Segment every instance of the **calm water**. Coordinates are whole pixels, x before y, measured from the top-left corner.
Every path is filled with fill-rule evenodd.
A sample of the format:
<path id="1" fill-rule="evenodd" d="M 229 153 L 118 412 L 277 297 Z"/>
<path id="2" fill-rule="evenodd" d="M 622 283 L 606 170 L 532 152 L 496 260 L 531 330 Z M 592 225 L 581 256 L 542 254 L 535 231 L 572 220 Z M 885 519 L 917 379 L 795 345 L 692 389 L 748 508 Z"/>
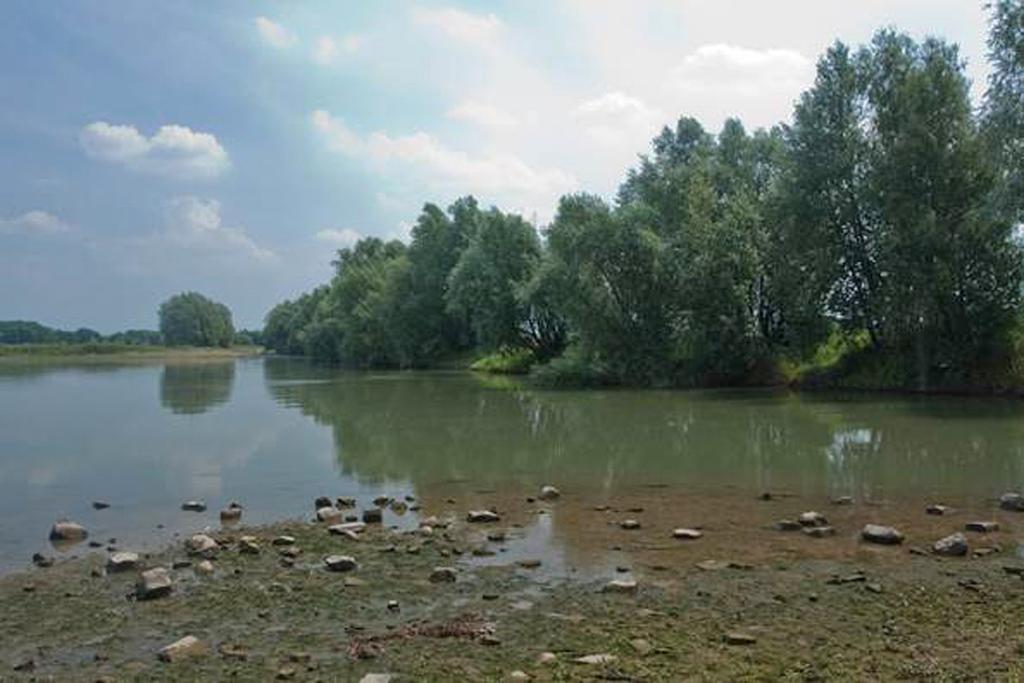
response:
<path id="1" fill-rule="evenodd" d="M 431 514 L 456 497 L 461 504 L 519 501 L 545 483 L 557 484 L 571 501 L 648 500 L 656 507 L 679 504 L 693 518 L 707 501 L 748 503 L 768 489 L 818 504 L 839 495 L 853 495 L 864 508 L 939 500 L 983 511 L 999 493 L 1024 487 L 1024 402 L 979 399 L 799 396 L 775 392 L 543 391 L 461 373 L 348 373 L 281 359 L 247 359 L 232 362 L 158 366 L 0 366 L 0 569 L 24 566 L 34 551 L 53 552 L 45 538 L 52 522 L 63 515 L 85 523 L 95 540 L 116 537 L 120 547 L 155 547 L 181 533 L 217 523 L 217 510 L 234 498 L 246 505 L 245 521 L 254 523 L 310 515 L 315 495 L 417 495 Z M 585 517 L 581 506 L 522 519 L 522 552 L 544 552 L 564 563 L 579 562 L 593 520 Z M 181 501 L 205 498 L 210 512 L 200 515 L 179 511 Z M 386 522 L 409 526 L 415 517 L 388 515 Z M 92 500 L 110 501 L 111 510 L 93 511 Z"/>

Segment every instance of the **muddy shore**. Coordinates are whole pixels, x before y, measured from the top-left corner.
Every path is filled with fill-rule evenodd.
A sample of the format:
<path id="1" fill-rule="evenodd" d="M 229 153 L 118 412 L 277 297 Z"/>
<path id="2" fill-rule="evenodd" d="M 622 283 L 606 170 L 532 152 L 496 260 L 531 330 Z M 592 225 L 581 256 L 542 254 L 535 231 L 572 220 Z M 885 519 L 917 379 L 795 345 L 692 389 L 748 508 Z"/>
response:
<path id="1" fill-rule="evenodd" d="M 932 516 L 852 504 L 821 507 L 838 533 L 825 539 L 778 531 L 766 524 L 743 537 L 725 521 L 754 513 L 767 522 L 808 506 L 807 500 L 743 500 L 734 513 L 720 509 L 700 520 L 701 538 L 672 539 L 670 522 L 697 517 L 696 510 L 671 511 L 648 494 L 645 511 L 632 499 L 599 506 L 567 496 L 553 502 L 500 499 L 498 522 L 469 524 L 465 514 L 483 501 L 450 499 L 425 504 L 418 520 L 438 522 L 428 530 L 371 523 L 353 537 L 329 533 L 327 523 L 299 520 L 259 527 L 221 528 L 208 532 L 218 546 L 200 555 L 190 554 L 183 538 L 162 551 L 140 555 L 137 569 L 109 571 L 109 550 L 81 548 L 77 557 L 0 577 L 0 658 L 2 679 L 71 680 L 205 679 L 358 681 L 369 674 L 391 674 L 393 681 L 445 680 L 916 679 L 1018 679 L 1024 675 L 1024 563 L 1017 554 L 1016 525 L 1024 513 L 989 511 L 1002 527 L 992 534 L 968 534 L 971 550 L 965 557 L 942 557 L 928 551 L 936 532 L 960 528 L 976 511 Z M 571 526 L 577 548 L 603 547 L 608 561 L 577 572 L 574 559 L 530 555 L 529 530 L 537 518 L 581 518 Z M 905 543 L 889 546 L 866 544 L 857 537 L 862 522 L 889 514 L 907 527 Z M 174 583 L 170 595 L 139 600 L 136 586 L 141 570 L 166 566 Z M 194 651 L 162 661 L 160 650 L 189 635 L 200 641 Z M 332 555 L 351 556 L 356 566 L 350 571 L 332 571 L 323 560 Z M 622 529 L 625 518 L 637 518 L 639 529 Z M 209 557 L 213 573 L 203 573 L 204 555 Z"/>

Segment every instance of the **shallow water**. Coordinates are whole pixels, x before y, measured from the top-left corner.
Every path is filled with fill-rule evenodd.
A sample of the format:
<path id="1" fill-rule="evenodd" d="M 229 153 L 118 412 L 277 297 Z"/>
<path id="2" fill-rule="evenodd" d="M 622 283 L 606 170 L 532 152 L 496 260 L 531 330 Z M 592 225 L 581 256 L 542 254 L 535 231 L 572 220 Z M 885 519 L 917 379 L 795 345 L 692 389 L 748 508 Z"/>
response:
<path id="1" fill-rule="evenodd" d="M 497 558 L 543 557 L 548 573 L 600 572 L 632 560 L 653 565 L 713 557 L 742 548 L 750 555 L 857 554 L 856 529 L 867 520 L 896 523 L 923 541 L 956 529 L 970 516 L 1001 520 L 1000 544 L 1015 543 L 1019 516 L 995 511 L 994 499 L 1004 492 L 1024 488 L 1024 402 L 977 398 L 801 395 L 769 391 L 549 391 L 465 373 L 358 373 L 320 368 L 288 359 L 241 359 L 237 361 L 158 365 L 0 365 L 0 570 L 25 566 L 34 551 L 54 552 L 45 539 L 52 521 L 65 516 L 82 522 L 96 541 L 116 538 L 118 547 L 154 548 L 184 533 L 219 524 L 217 511 L 233 499 L 244 503 L 246 524 L 311 515 L 314 496 L 417 496 L 427 514 L 463 515 L 469 506 L 498 506 L 512 526 L 513 540 Z M 823 541 L 765 531 L 772 520 L 815 507 L 839 522 L 840 537 Z M 564 491 L 556 505 L 527 505 L 525 498 L 550 482 Z M 673 526 L 703 526 L 706 538 L 684 546 L 668 538 Z M 927 502 L 944 502 L 957 508 L 954 517 L 933 519 L 922 514 Z M 210 506 L 202 515 L 179 510 L 182 501 L 199 498 Z M 642 520 L 641 532 L 621 532 L 616 523 L 627 516 Z M 416 515 L 386 514 L 386 524 L 415 526 Z M 854 506 L 826 507 L 830 498 L 853 496 Z M 783 495 L 768 504 L 756 499 L 764 490 Z M 93 500 L 109 501 L 111 509 L 92 510 Z M 62 552 L 84 552 L 83 545 Z"/>

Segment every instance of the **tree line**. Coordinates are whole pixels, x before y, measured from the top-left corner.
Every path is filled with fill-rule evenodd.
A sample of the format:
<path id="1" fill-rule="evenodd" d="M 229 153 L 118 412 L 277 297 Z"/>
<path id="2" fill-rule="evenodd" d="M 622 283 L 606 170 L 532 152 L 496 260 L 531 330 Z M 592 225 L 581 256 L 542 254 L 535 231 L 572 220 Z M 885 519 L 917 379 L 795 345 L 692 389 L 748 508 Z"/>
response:
<path id="1" fill-rule="evenodd" d="M 613 203 L 585 193 L 564 196 L 542 236 L 520 217 L 461 198 L 445 210 L 427 203 L 416 222 L 409 244 L 369 237 L 337 253 L 331 282 L 273 308 L 266 317 L 264 344 L 275 351 L 361 367 L 427 367 L 460 352 L 499 352 L 537 362 L 540 375 L 576 381 L 683 385 L 746 382 L 785 359 L 798 363 L 837 346 L 894 362 L 896 384 L 926 384 L 934 377 L 967 378 L 975 368 L 1012 364 L 1021 334 L 1022 251 L 1019 232 L 1024 215 L 1024 1 L 1000 0 L 992 5 L 988 47 L 992 73 L 983 105 L 975 110 L 958 46 L 931 37 L 920 42 L 888 28 L 857 50 L 836 41 L 819 60 L 814 84 L 797 100 L 790 123 L 748 133 L 739 119 L 730 119 L 716 135 L 688 116 L 662 131 L 622 183 Z"/>

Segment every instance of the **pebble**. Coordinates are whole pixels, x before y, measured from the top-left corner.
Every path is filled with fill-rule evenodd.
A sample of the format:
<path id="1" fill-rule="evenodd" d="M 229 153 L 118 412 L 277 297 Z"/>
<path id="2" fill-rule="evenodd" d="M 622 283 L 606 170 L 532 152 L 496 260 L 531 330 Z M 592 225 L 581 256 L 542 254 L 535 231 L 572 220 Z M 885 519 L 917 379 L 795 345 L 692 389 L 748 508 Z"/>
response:
<path id="1" fill-rule="evenodd" d="M 202 560 L 196 565 L 195 570 L 198 574 L 205 575 L 211 575 L 214 571 L 214 567 L 213 563 L 208 560 Z"/>
<path id="2" fill-rule="evenodd" d="M 351 508 L 356 507 L 357 503 L 356 499 L 352 497 L 339 497 L 336 501 L 337 507 L 342 508 Z"/>
<path id="3" fill-rule="evenodd" d="M 92 507 L 96 510 L 102 510 L 110 508 L 111 506 L 109 502 L 97 500 L 92 502 Z"/>
<path id="4" fill-rule="evenodd" d="M 330 497 L 324 496 L 320 496 L 315 499 L 314 504 L 314 510 L 318 510 L 324 507 L 332 507 L 333 504 Z"/>
<path id="5" fill-rule="evenodd" d="M 852 505 L 854 502 L 853 496 L 845 495 L 844 496 L 840 496 L 832 500 L 831 503 L 834 505 Z"/>
<path id="6" fill-rule="evenodd" d="M 451 567 L 435 567 L 432 571 L 429 577 L 430 582 L 435 583 L 444 583 L 455 582 L 457 578 L 457 572 L 455 568 Z"/>
<path id="7" fill-rule="evenodd" d="M 383 517 L 382 510 L 379 508 L 370 508 L 372 509 L 367 509 L 362 512 L 362 523 L 367 524 L 373 523 L 376 524 L 382 523 Z"/>
<path id="8" fill-rule="evenodd" d="M 950 509 L 945 505 L 939 504 L 933 504 L 926 507 L 926 514 L 930 515 L 939 516 L 945 515 Z"/>
<path id="9" fill-rule="evenodd" d="M 392 500 L 392 498 L 388 496 L 378 496 L 373 499 L 373 503 L 378 507 L 383 507 L 388 505 Z"/>
<path id="10" fill-rule="evenodd" d="M 804 527 L 819 526 L 828 526 L 828 521 L 826 517 L 820 513 L 815 511 L 808 511 L 803 513 L 799 516 L 797 521 Z"/>
<path id="11" fill-rule="evenodd" d="M 249 654 L 247 650 L 242 645 L 230 643 L 222 643 L 218 648 L 218 652 L 224 657 L 228 659 L 239 660 L 243 661 L 247 659 Z"/>
<path id="12" fill-rule="evenodd" d="M 530 680 L 530 676 L 523 671 L 519 670 L 515 670 L 510 673 L 507 680 L 516 681 L 526 681 Z"/>
<path id="13" fill-rule="evenodd" d="M 557 661 L 557 655 L 551 652 L 543 652 L 538 655 L 537 660 L 538 664 L 545 665 L 554 665 Z"/>
<path id="14" fill-rule="evenodd" d="M 874 543 L 888 545 L 893 545 L 902 543 L 904 539 L 904 535 L 892 527 L 869 524 L 862 529 L 861 536 L 864 541 Z"/>
<path id="15" fill-rule="evenodd" d="M 538 496 L 539 499 L 545 501 L 550 501 L 555 500 L 561 497 L 561 493 L 560 490 L 553 486 L 547 485 L 542 487 Z"/>
<path id="16" fill-rule="evenodd" d="M 530 558 L 517 561 L 517 565 L 522 568 L 532 569 L 540 567 L 542 565 L 542 561 L 539 559 Z"/>
<path id="17" fill-rule="evenodd" d="M 239 552 L 243 554 L 250 554 L 255 555 L 260 553 L 261 549 L 255 537 L 251 536 L 242 536 L 239 541 Z"/>
<path id="18" fill-rule="evenodd" d="M 339 572 L 343 572 L 355 570 L 357 566 L 356 560 L 353 557 L 344 555 L 332 555 L 324 558 L 323 562 L 326 568 L 330 571 Z"/>
<path id="19" fill-rule="evenodd" d="M 166 646 L 159 651 L 158 656 L 160 660 L 167 662 L 171 662 L 186 658 L 199 656 L 207 654 L 209 648 L 204 643 L 194 636 L 188 635 Z"/>
<path id="20" fill-rule="evenodd" d="M 34 553 L 32 557 L 32 561 L 35 566 L 43 568 L 50 567 L 54 564 L 54 559 L 51 557 L 45 556 L 39 553 Z"/>
<path id="21" fill-rule="evenodd" d="M 677 539 L 690 540 L 700 539 L 703 535 L 703 532 L 697 529 L 685 528 L 677 528 L 672 532 L 672 536 Z"/>
<path id="22" fill-rule="evenodd" d="M 988 533 L 998 531 L 1000 527 L 999 523 L 995 521 L 973 521 L 965 524 L 965 529 L 968 531 L 983 533 Z"/>
<path id="23" fill-rule="evenodd" d="M 191 500 L 181 504 L 181 509 L 185 511 L 198 512 L 204 512 L 207 508 L 205 501 Z"/>
<path id="24" fill-rule="evenodd" d="M 487 534 L 487 540 L 493 542 L 504 542 L 506 539 L 506 535 L 504 531 L 492 531 Z"/>
<path id="25" fill-rule="evenodd" d="M 170 594 L 173 588 L 173 584 L 170 574 L 166 568 L 158 567 L 142 572 L 140 575 L 136 585 L 136 595 L 139 600 L 149 600 L 159 598 Z"/>
<path id="26" fill-rule="evenodd" d="M 55 523 L 52 527 L 49 536 L 50 540 L 59 541 L 78 541 L 83 540 L 88 536 L 88 532 L 82 525 L 72 521 L 63 520 Z"/>
<path id="27" fill-rule="evenodd" d="M 236 522 L 240 520 L 243 512 L 242 508 L 236 504 L 233 505 L 221 510 L 220 513 L 220 518 L 222 522 Z"/>
<path id="28" fill-rule="evenodd" d="M 603 592 L 610 593 L 631 594 L 635 594 L 638 589 L 637 581 L 625 579 L 617 579 L 609 582 L 603 587 Z"/>
<path id="29" fill-rule="evenodd" d="M 292 536 L 285 535 L 281 535 L 276 537 L 272 540 L 272 546 L 291 546 L 296 543 L 296 539 Z"/>
<path id="30" fill-rule="evenodd" d="M 500 521 L 500 516 L 495 512 L 488 510 L 470 510 L 467 515 L 467 521 L 471 523 L 487 523 Z"/>
<path id="31" fill-rule="evenodd" d="M 619 525 L 621 529 L 628 530 L 637 530 L 641 528 L 640 522 L 634 519 L 627 519 L 622 521 Z"/>
<path id="32" fill-rule="evenodd" d="M 368 673 L 359 680 L 359 683 L 390 683 L 393 678 L 393 674 L 379 673 Z"/>
<path id="33" fill-rule="evenodd" d="M 605 665 L 615 662 L 617 658 L 613 655 L 609 654 L 592 654 L 579 657 L 572 660 L 575 663 L 589 665 Z"/>
<path id="34" fill-rule="evenodd" d="M 328 529 L 329 533 L 336 535 L 343 535 L 351 537 L 364 531 L 366 527 L 366 522 L 348 522 L 332 525 Z"/>
<path id="35" fill-rule="evenodd" d="M 834 527 L 828 526 L 815 526 L 811 527 L 807 527 L 803 528 L 803 533 L 808 536 L 815 538 L 822 538 L 834 536 L 836 535 L 836 531 Z"/>
<path id="36" fill-rule="evenodd" d="M 742 646 L 755 644 L 757 641 L 756 637 L 746 632 L 734 631 L 733 632 L 729 632 L 724 635 L 724 641 L 730 645 L 742 645 Z"/>
<path id="37" fill-rule="evenodd" d="M 967 537 L 962 532 L 957 532 L 934 542 L 932 549 L 935 554 L 945 556 L 964 556 L 969 552 Z"/>
<path id="38" fill-rule="evenodd" d="M 400 611 L 400 603 L 396 600 L 389 600 L 387 604 L 387 610 L 389 611 L 396 612 Z"/>
<path id="39" fill-rule="evenodd" d="M 641 638 L 637 638 L 630 641 L 631 646 L 639 655 L 644 656 L 653 651 L 654 647 L 648 640 Z"/>

